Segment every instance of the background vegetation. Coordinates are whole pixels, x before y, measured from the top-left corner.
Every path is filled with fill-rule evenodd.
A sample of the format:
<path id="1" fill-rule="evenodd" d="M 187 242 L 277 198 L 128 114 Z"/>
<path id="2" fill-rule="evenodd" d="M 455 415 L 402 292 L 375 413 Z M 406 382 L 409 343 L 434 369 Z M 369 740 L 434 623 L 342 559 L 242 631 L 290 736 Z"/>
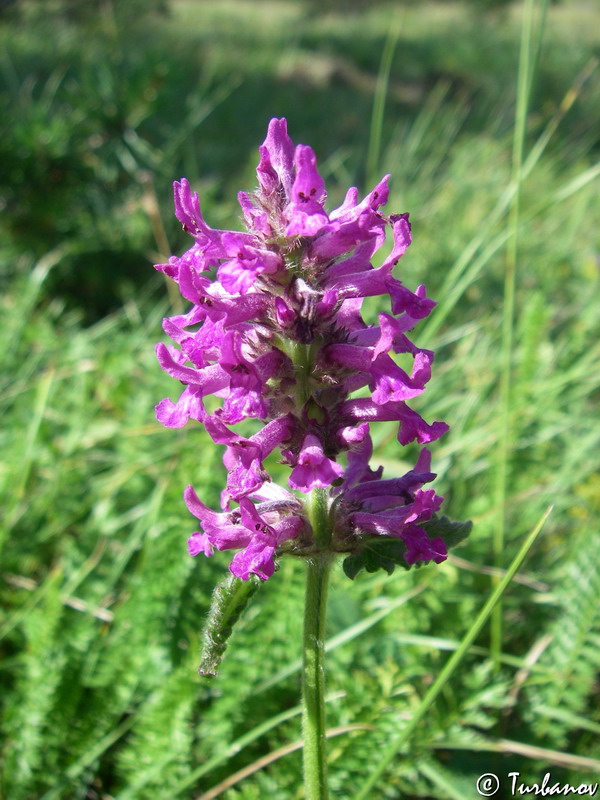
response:
<path id="1" fill-rule="evenodd" d="M 0 623 L 2 737 L 0 795 L 6 800 L 197 798 L 219 784 L 226 800 L 302 797 L 300 754 L 289 747 L 299 739 L 298 679 L 303 569 L 289 562 L 261 589 L 237 630 L 218 679 L 210 683 L 196 676 L 199 635 L 213 586 L 226 573 L 227 554 L 194 561 L 186 557 L 185 538 L 195 527 L 181 500 L 183 486 L 192 481 L 206 501 L 216 504 L 225 475 L 218 453 L 199 426 L 165 431 L 154 419 L 153 404 L 175 390 L 153 359 L 162 316 L 172 312 L 167 289 L 150 264 L 188 246 L 172 215 L 170 182 L 185 174 L 201 194 L 205 216 L 214 227 L 238 226 L 235 192 L 253 187 L 256 151 L 271 116 L 287 116 L 293 140 L 314 145 L 334 203 L 351 183 L 365 189 L 387 170 L 393 173 L 392 210 L 412 212 L 415 240 L 398 273 L 411 288 L 423 281 L 440 304 L 414 340 L 436 349 L 436 374 L 418 408 L 429 418 L 446 419 L 452 430 L 434 449 L 438 491 L 446 496 L 449 515 L 476 522 L 472 536 L 449 563 L 390 577 L 362 574 L 352 584 L 337 570 L 330 600 L 329 725 L 343 730 L 330 744 L 333 796 L 351 798 L 375 768 L 385 769 L 372 798 L 471 798 L 480 773 L 520 771 L 524 780 L 597 781 L 600 770 L 600 695 L 599 390 L 600 385 L 598 139 L 600 16 L 595 2 L 562 2 L 549 8 L 477 2 L 316 4 L 297 0 L 174 0 L 170 3 L 18 1 L 0 9 L 0 63 L 1 451 L 2 508 L 0 594 L 5 611 Z M 404 727 L 528 533 L 551 503 L 555 507 L 523 570 L 426 717 L 390 764 L 381 753 Z M 416 452 L 398 448 L 392 428 L 376 430 L 379 458 L 389 476 L 405 472 Z"/>

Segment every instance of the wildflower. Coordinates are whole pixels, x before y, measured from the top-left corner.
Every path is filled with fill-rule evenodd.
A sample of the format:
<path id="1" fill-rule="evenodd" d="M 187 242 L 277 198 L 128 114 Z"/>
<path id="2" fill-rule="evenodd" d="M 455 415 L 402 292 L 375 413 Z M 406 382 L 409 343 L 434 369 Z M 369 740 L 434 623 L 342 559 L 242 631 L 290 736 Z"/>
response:
<path id="1" fill-rule="evenodd" d="M 349 189 L 341 206 L 329 212 L 325 211 L 326 191 L 311 147 L 291 143 L 285 119 L 272 119 L 259 155 L 257 191 L 238 195 L 246 228 L 244 232 L 211 229 L 203 218 L 198 197 L 185 178 L 174 184 L 176 216 L 195 241 L 187 252 L 156 267 L 176 282 L 192 307 L 188 313 L 165 319 L 163 328 L 174 344 L 156 346 L 160 367 L 186 387 L 176 401 L 166 398 L 156 405 L 157 418 L 168 427 L 182 427 L 191 419 L 201 422 L 215 443 L 225 446 L 224 462 L 229 474 L 220 513 L 205 507 L 191 486 L 185 491 L 186 504 L 203 529 L 189 538 L 189 553 L 211 555 L 214 550 L 237 549 L 230 567 L 233 574 L 246 580 L 252 573 L 265 580 L 273 574 L 278 554 L 308 555 L 324 545 L 312 527 L 303 494 L 323 490 L 331 523 L 330 550 L 357 555 L 364 543 L 377 539 L 397 545 L 395 559 L 405 565 L 446 559 L 446 546 L 442 538 L 426 532 L 443 499 L 423 485 L 433 480 L 428 449 L 422 450 L 415 467 L 402 478 L 382 479 L 382 469 L 372 470 L 370 424 L 379 421 L 398 421 L 398 442 L 428 444 L 447 431 L 445 422 L 426 423 L 406 402 L 422 393 L 430 379 L 434 354 L 413 344 L 406 335 L 435 305 L 421 285 L 413 293 L 391 274 L 412 241 L 408 214 L 384 216 L 379 209 L 388 202 L 388 175 L 360 202 L 356 187 Z M 364 297 L 389 296 L 391 313 L 380 313 L 377 326 L 365 323 L 360 312 Z M 289 470 L 289 491 L 273 483 L 263 463 L 277 448 Z M 393 239 L 392 251 L 377 269 L 370 263 L 390 227 Z M 230 427 L 246 419 L 260 419 L 260 430 L 246 439 Z M 223 400 L 219 408 L 208 414 L 202 399 L 211 394 Z M 407 373 L 389 353 L 412 357 L 412 368 Z M 352 397 L 359 388 L 369 396 Z"/>

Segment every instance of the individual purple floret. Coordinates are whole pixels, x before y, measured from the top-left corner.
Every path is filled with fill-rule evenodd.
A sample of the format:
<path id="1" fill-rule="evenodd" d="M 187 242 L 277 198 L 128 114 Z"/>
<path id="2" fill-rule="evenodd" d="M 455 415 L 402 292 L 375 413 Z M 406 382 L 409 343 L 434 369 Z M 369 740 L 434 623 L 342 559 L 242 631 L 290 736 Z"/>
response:
<path id="1" fill-rule="evenodd" d="M 174 280 L 192 307 L 188 313 L 165 319 L 162 327 L 174 345 L 157 344 L 159 366 L 185 387 L 177 399 L 164 398 L 156 407 L 157 418 L 167 427 L 180 428 L 191 419 L 202 422 L 215 443 L 225 446 L 224 464 L 229 472 L 220 513 L 205 507 L 190 485 L 184 499 L 202 528 L 189 539 L 190 555 L 228 549 L 238 549 L 229 569 L 243 580 L 254 574 L 264 580 L 274 573 L 277 556 L 286 553 L 307 557 L 321 546 L 311 524 L 304 495 L 324 489 L 333 533 L 328 547 L 335 552 L 353 553 L 370 537 L 388 537 L 402 543 L 405 564 L 445 560 L 447 553 L 443 539 L 427 535 L 426 524 L 439 509 L 443 498 L 421 487 L 432 480 L 429 451 L 423 449 L 414 469 L 401 478 L 385 480 L 368 465 L 372 452 L 369 423 L 380 421 L 399 421 L 398 439 L 401 444 L 434 442 L 448 430 L 444 422 L 427 423 L 406 403 L 423 392 L 431 376 L 433 352 L 416 347 L 406 335 L 435 305 L 420 285 L 413 294 L 391 272 L 412 241 L 408 214 L 382 215 L 389 193 L 387 176 L 360 202 L 356 187 L 349 189 L 340 208 L 325 211 L 326 190 L 311 147 L 291 143 L 285 119 L 272 119 L 259 155 L 257 192 L 238 194 L 246 232 L 212 230 L 202 217 L 199 199 L 185 178 L 174 184 L 176 216 L 195 242 L 187 252 L 155 267 Z M 360 313 L 364 297 L 389 296 L 391 313 L 379 313 L 378 325 L 366 324 Z M 276 450 L 289 470 L 289 491 L 273 483 L 264 463 Z M 370 263 L 375 252 L 383 245 L 388 227 L 393 231 L 392 251 L 377 269 Z M 256 433 L 245 437 L 231 428 L 248 418 L 261 421 Z M 412 358 L 412 367 L 405 372 L 390 354 Z M 217 408 L 213 399 L 208 412 L 203 399 L 210 395 L 221 400 Z"/>

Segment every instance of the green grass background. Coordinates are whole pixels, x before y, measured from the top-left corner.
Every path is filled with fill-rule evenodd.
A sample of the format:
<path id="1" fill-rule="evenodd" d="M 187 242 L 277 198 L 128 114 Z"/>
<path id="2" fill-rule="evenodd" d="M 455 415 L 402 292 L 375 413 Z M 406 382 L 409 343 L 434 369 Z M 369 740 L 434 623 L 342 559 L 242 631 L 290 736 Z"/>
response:
<path id="1" fill-rule="evenodd" d="M 445 419 L 452 431 L 433 447 L 437 491 L 446 496 L 446 514 L 475 522 L 471 538 L 448 563 L 392 576 L 361 574 L 352 584 L 336 569 L 329 606 L 328 725 L 339 733 L 329 742 L 332 796 L 352 799 L 378 771 L 369 798 L 473 798 L 480 773 L 518 771 L 531 783 L 548 772 L 564 783 L 597 782 L 600 769 L 600 556 L 599 535 L 600 235 L 599 168 L 600 12 L 595 2 L 544 4 L 302 2 L 294 0 L 175 0 L 165 8 L 115 0 L 89 4 L 19 1 L 0 16 L 1 464 L 0 668 L 2 723 L 0 796 L 5 800 L 140 800 L 202 797 L 215 785 L 226 800 L 302 798 L 298 703 L 303 567 L 287 561 L 258 594 L 238 626 L 217 680 L 197 677 L 199 637 L 214 585 L 225 575 L 229 554 L 189 560 L 184 541 L 195 526 L 181 499 L 188 482 L 215 508 L 225 475 L 221 457 L 199 425 L 168 431 L 155 422 L 153 405 L 177 389 L 153 359 L 161 318 L 180 306 L 151 264 L 188 245 L 172 214 L 170 181 L 185 175 L 200 192 L 205 216 L 212 227 L 239 227 L 236 191 L 253 188 L 257 151 L 271 116 L 287 116 L 291 137 L 315 147 L 333 207 L 351 183 L 366 191 L 387 170 L 393 174 L 389 211 L 410 211 L 415 241 L 396 272 L 411 289 L 423 281 L 439 306 L 414 332 L 415 342 L 437 350 L 433 381 L 414 405 L 429 419 Z M 519 574 L 410 737 L 399 738 L 523 542 L 551 504 L 554 508 Z M 392 425 L 374 429 L 378 457 L 388 476 L 403 474 L 417 453 L 397 445 Z"/>

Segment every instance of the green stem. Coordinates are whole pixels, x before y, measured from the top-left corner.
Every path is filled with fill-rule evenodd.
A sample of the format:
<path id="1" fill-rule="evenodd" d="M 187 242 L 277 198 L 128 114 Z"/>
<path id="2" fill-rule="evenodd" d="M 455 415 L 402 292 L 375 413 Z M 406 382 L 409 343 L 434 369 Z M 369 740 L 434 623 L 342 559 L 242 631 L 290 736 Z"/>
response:
<path id="1" fill-rule="evenodd" d="M 306 500 L 306 511 L 313 533 L 313 539 L 316 552 L 307 561 L 307 577 L 304 618 L 302 692 L 303 696 L 303 755 L 305 800 L 328 800 L 325 724 L 325 652 L 324 648 L 328 583 L 334 556 L 328 552 L 333 534 L 329 510 L 329 490 L 317 488 L 310 493 Z M 316 344 L 303 344 L 299 342 L 288 342 L 287 351 L 295 367 L 296 389 L 296 405 L 299 413 L 311 397 L 310 379 L 314 365 Z"/>
<path id="2" fill-rule="evenodd" d="M 309 382 L 313 367 L 314 354 L 312 345 L 303 344 L 299 342 L 289 340 L 286 344 L 285 350 L 293 362 L 295 369 L 296 391 L 296 402 L 298 410 L 300 411 L 311 395 L 311 391 Z"/>
<path id="3" fill-rule="evenodd" d="M 329 490 L 317 488 L 311 491 L 306 503 L 306 509 L 308 518 L 312 528 L 315 543 L 319 549 L 328 550 L 331 542 L 332 534 L 332 530 L 329 509 Z"/>
<path id="4" fill-rule="evenodd" d="M 493 550 L 494 566 L 498 569 L 502 567 L 505 550 L 508 487 L 513 433 L 513 414 L 511 386 L 514 358 L 515 303 L 518 256 L 518 236 L 520 217 L 520 201 L 527 119 L 532 78 L 532 62 L 534 18 L 536 0 L 526 0 L 523 13 L 517 92 L 517 101 L 513 141 L 512 168 L 512 181 L 515 187 L 510 213 L 509 227 L 511 234 L 507 245 L 502 326 L 500 386 L 500 404 L 498 446 L 498 457 L 495 492 L 498 517 L 493 536 Z M 503 629 L 503 606 L 501 600 L 493 611 L 491 618 L 491 649 L 495 667 L 499 671 L 501 664 Z M 499 578 L 495 577 L 492 582 L 493 587 L 498 585 Z M 542 6 L 548 4 L 542 0 Z"/>
<path id="5" fill-rule="evenodd" d="M 305 795 L 306 800 L 328 800 L 325 728 L 325 654 L 324 650 L 327 592 L 333 557 L 326 553 L 320 553 L 307 560 L 307 578 L 303 643 L 303 732 L 304 748 L 303 752 Z"/>

